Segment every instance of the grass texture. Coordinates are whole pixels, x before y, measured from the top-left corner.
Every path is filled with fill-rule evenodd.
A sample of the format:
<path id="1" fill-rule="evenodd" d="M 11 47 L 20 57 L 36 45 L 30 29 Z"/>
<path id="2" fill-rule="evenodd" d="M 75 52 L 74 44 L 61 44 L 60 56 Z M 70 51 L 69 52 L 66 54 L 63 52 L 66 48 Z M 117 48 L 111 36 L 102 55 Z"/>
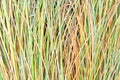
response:
<path id="1" fill-rule="evenodd" d="M 120 0 L 1 0 L 0 5 L 0 80 L 120 80 Z"/>

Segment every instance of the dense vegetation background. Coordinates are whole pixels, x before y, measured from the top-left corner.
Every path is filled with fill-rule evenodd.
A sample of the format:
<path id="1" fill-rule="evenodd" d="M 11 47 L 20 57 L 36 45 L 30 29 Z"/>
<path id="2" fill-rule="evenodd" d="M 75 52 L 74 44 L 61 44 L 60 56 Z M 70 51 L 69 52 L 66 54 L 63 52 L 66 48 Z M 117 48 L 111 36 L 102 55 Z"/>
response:
<path id="1" fill-rule="evenodd" d="M 1 0 L 0 7 L 0 80 L 119 80 L 120 78 L 120 0 Z"/>

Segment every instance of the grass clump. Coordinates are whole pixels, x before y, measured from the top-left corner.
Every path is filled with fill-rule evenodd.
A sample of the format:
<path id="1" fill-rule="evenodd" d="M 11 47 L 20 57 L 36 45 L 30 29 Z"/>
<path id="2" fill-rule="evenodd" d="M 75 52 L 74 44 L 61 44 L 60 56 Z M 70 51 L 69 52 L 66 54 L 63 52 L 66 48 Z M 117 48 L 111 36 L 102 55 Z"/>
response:
<path id="1" fill-rule="evenodd" d="M 119 80 L 120 78 L 120 0 L 1 0 L 0 5 L 0 80 L 29 80 Z"/>

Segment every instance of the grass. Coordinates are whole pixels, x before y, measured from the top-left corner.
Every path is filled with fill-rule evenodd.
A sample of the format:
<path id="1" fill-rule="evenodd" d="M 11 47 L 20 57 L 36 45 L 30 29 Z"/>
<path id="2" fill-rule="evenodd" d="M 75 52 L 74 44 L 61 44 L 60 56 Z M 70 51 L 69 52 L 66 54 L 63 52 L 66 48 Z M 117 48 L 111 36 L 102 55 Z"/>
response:
<path id="1" fill-rule="evenodd" d="M 57 80 L 120 80 L 120 0 L 1 0 L 0 7 L 0 80 Z"/>

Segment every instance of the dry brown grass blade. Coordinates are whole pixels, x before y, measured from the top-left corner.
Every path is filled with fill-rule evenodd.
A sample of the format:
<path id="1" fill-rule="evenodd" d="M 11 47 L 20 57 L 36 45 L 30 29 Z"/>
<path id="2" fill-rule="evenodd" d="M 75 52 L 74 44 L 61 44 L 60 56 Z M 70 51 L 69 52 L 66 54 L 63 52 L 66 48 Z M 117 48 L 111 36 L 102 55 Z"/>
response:
<path id="1" fill-rule="evenodd" d="M 107 10 L 107 5 L 106 7 L 106 11 L 107 11 L 106 15 L 108 19 L 106 25 L 106 27 L 105 36 L 101 38 L 104 38 L 102 39 L 104 44 L 103 45 L 104 50 L 106 51 L 108 47 L 109 38 L 111 37 L 111 34 L 110 35 L 108 34 L 111 29 L 111 33 L 112 31 L 112 29 L 114 29 L 116 24 L 115 23 L 113 19 L 114 16 L 117 11 L 119 4 L 120 6 L 120 1 L 119 1 L 115 3 L 114 3 L 112 7 L 111 8 Z M 113 27 L 113 25 L 114 25 L 114 26 Z"/>
<path id="2" fill-rule="evenodd" d="M 86 33 L 86 29 L 84 23 L 85 20 L 83 19 L 85 19 L 84 14 L 84 6 L 85 2 L 83 0 L 78 6 L 76 17 L 77 19 L 79 30 L 78 31 L 80 35 L 80 40 L 79 38 L 80 42 L 80 47 L 83 45 L 86 38 L 86 34 L 84 33 Z M 79 72 L 81 76 L 82 74 L 82 78 L 84 78 L 84 71 L 80 69 L 79 71 L 81 72 Z M 87 56 L 86 57 L 86 63 L 88 67 L 88 63 L 89 61 L 88 58 L 89 60 L 88 56 Z M 88 52 L 89 51 L 87 50 L 85 51 L 88 51 L 86 53 L 88 53 L 88 54 L 85 54 L 88 55 L 89 53 Z M 88 47 L 87 44 L 85 45 Z M 81 62 L 80 60 L 79 65 Z M 89 49 L 87 48 L 85 48 L 87 49 Z M 80 59 L 80 56 L 79 57 Z"/>
<path id="3" fill-rule="evenodd" d="M 108 12 L 107 15 L 109 19 L 108 20 L 107 24 L 107 28 L 110 27 L 111 23 L 112 23 L 113 19 L 114 16 L 117 11 L 118 7 L 120 3 L 119 1 L 117 4 L 116 2 Z"/>
<path id="4" fill-rule="evenodd" d="M 77 33 L 78 29 L 75 25 L 74 30 L 72 27 L 71 30 L 71 35 L 70 33 L 71 37 L 72 44 L 71 42 L 72 48 L 72 54 L 71 58 L 72 62 L 71 60 L 72 64 L 72 66 L 75 66 L 73 67 L 72 68 L 72 70 L 71 75 L 74 76 L 70 79 L 72 79 L 76 78 L 74 79 L 79 80 L 79 76 L 80 74 L 79 69 L 80 61 L 79 56 L 76 60 L 75 63 L 73 63 L 75 58 L 77 57 L 79 50 L 76 38 L 77 37 Z M 75 71 L 74 69 L 75 67 Z"/>

